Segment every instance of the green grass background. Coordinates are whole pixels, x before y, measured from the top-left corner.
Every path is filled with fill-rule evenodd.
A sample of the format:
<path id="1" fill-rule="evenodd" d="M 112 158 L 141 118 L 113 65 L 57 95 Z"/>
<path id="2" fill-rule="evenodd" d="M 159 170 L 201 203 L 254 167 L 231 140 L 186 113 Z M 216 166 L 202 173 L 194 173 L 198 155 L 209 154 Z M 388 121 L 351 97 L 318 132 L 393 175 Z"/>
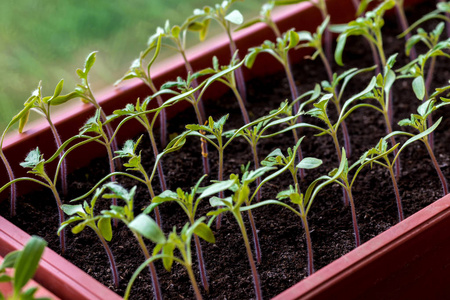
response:
<path id="1" fill-rule="evenodd" d="M 206 5 L 212 6 L 220 1 L 204 0 L 86 0 L 1 0 L 0 8 L 0 128 L 4 128 L 9 120 L 22 108 L 23 104 L 42 79 L 44 95 L 50 95 L 61 77 L 65 80 L 64 92 L 71 90 L 78 81 L 75 70 L 83 65 L 85 57 L 93 50 L 99 51 L 96 62 L 90 76 L 94 92 L 111 85 L 124 74 L 133 59 L 138 57 L 140 51 L 145 49 L 148 37 L 155 32 L 157 26 L 163 26 L 166 19 L 170 19 L 172 25 L 182 23 L 192 12 L 194 8 L 200 8 Z M 233 4 L 235 9 L 239 9 L 247 19 L 258 14 L 264 0 L 247 0 Z M 220 32 L 220 28 L 215 23 L 209 37 L 214 32 Z M 166 49 L 163 55 L 169 56 L 175 54 Z M 197 36 L 191 35 L 192 40 L 197 42 Z"/>

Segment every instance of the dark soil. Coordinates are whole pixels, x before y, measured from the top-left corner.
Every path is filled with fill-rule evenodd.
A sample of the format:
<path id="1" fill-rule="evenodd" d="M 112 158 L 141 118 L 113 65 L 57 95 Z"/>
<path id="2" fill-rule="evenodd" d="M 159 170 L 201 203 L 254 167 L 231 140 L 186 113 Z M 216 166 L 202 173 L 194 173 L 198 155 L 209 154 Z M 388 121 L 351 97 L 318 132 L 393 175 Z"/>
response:
<path id="1" fill-rule="evenodd" d="M 305 235 L 299 218 L 287 210 L 276 206 L 267 206 L 254 211 L 262 252 L 262 261 L 258 266 L 264 298 L 273 297 L 307 276 Z M 254 297 L 252 278 L 241 235 L 232 215 L 225 215 L 221 229 L 215 232 L 216 244 L 202 243 L 211 289 L 207 299 L 249 299 Z M 106 255 L 97 237 L 89 228 L 76 236 L 68 232 L 66 258 L 122 296 L 131 275 L 143 259 L 136 241 L 127 229 L 120 223 L 110 244 L 116 259 L 122 281 L 118 289 L 114 289 Z M 355 248 L 350 208 L 343 205 L 341 188 L 336 183 L 322 190 L 313 205 L 308 218 L 311 231 L 316 271 Z M 385 168 L 375 167 L 363 170 L 354 187 L 353 192 L 362 242 L 367 241 L 399 222 L 392 183 Z M 419 141 L 406 148 L 401 157 L 402 174 L 398 182 L 406 218 L 441 197 L 442 187 L 425 148 Z M 42 191 L 20 199 L 17 217 L 10 220 L 29 233 L 44 237 L 55 252 L 60 248 L 56 232 L 58 225 L 55 202 L 50 192 Z M 173 190 L 179 187 L 187 191 L 203 175 L 199 141 L 192 137 L 179 152 L 167 155 L 163 161 L 168 187 Z M 250 115 L 253 120 L 278 107 L 282 100 L 290 98 L 288 84 L 283 72 L 268 78 L 258 78 L 247 83 Z M 353 162 L 369 148 L 374 146 L 386 132 L 381 114 L 369 109 L 362 109 L 350 116 L 347 123 L 353 150 L 349 161 Z M 308 171 L 305 181 L 300 184 L 304 191 L 311 181 L 337 167 L 337 157 L 330 136 L 314 137 L 315 132 L 304 130 L 305 139 L 302 143 L 303 155 L 321 158 L 325 162 L 320 168 Z M 192 299 L 194 295 L 186 271 L 175 263 L 172 273 L 166 272 L 158 261 L 157 266 L 162 292 L 166 299 Z M 82 169 L 69 176 L 70 195 L 65 198 L 65 202 L 87 191 L 101 178 L 107 174 L 108 167 L 104 158 L 93 162 L 90 169 Z M 394 123 L 416 112 L 419 103 L 411 91 L 409 80 L 399 80 L 395 83 L 394 98 Z M 244 124 L 235 97 L 229 93 L 221 99 L 209 101 L 206 105 L 207 114 L 216 120 L 226 112 L 230 114 L 227 129 L 236 128 Z M 300 93 L 313 89 L 315 83 L 327 78 L 320 61 L 307 60 L 293 67 Z M 226 152 L 225 174 L 239 173 L 240 166 L 252 160 L 251 151 L 245 140 L 234 140 Z M 348 43 L 344 60 L 346 68 L 371 66 L 373 62 L 365 41 L 360 38 L 351 38 Z M 450 119 L 446 118 L 437 129 L 435 152 L 442 169 L 448 179 L 450 156 L 449 131 Z M 398 31 L 395 19 L 388 19 L 385 28 L 386 38 L 385 45 L 387 54 L 400 52 L 396 66 L 403 66 L 407 61 L 403 53 L 403 42 L 394 38 Z M 161 205 L 164 231 L 168 233 L 175 224 L 179 228 L 187 222 L 187 218 L 175 203 Z M 259 156 L 261 160 L 274 149 L 279 148 L 285 153 L 288 147 L 293 147 L 294 142 L 290 132 L 271 139 L 263 140 L 259 146 Z M 287 173 L 263 186 L 263 199 L 274 199 L 277 193 L 292 184 L 292 179 Z M 148 299 L 152 294 L 151 282 L 146 269 L 134 285 L 132 299 Z M 186 124 L 195 123 L 193 111 L 189 109 L 169 122 L 168 133 L 182 133 Z M 435 86 L 445 85 L 450 77 L 447 60 L 440 60 L 437 65 Z M 146 186 L 138 185 L 135 207 L 137 215 L 150 202 Z M 353 94 L 363 89 L 373 73 L 359 76 L 352 81 L 346 93 Z M 144 163 L 149 170 L 153 167 L 153 155 L 145 135 L 141 146 Z M 410 19 L 434 8 L 434 2 L 416 6 L 415 11 L 407 11 Z M 210 146 L 211 180 L 217 177 L 217 152 Z M 137 183 L 125 178 L 118 178 L 119 182 L 129 189 Z M 1 215 L 8 216 L 8 205 L 5 200 L 1 205 Z M 205 200 L 198 215 L 205 215 L 209 208 Z M 310 117 L 304 117 L 304 121 L 321 125 Z M 450 112 L 447 107 L 438 113 L 448 116 Z M 106 208 L 109 204 L 105 199 L 98 204 Z M 335 115 L 334 106 L 329 104 L 330 115 Z M 154 180 L 155 190 L 160 193 L 159 183 Z M 195 256 L 194 271 L 198 272 Z"/>

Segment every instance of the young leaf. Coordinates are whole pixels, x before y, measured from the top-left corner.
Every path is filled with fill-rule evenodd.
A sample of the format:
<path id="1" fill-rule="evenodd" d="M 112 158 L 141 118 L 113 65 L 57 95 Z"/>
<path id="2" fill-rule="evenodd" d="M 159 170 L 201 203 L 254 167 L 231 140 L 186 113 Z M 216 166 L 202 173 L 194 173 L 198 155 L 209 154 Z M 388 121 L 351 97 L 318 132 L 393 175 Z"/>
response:
<path id="1" fill-rule="evenodd" d="M 226 20 L 234 24 L 238 25 L 242 24 L 244 19 L 241 13 L 237 10 L 234 10 L 227 15 L 225 17 Z"/>
<path id="2" fill-rule="evenodd" d="M 100 231 L 102 236 L 108 241 L 111 241 L 112 237 L 112 233 L 111 220 L 110 218 L 100 218 L 97 225 Z"/>
<path id="3" fill-rule="evenodd" d="M 300 169 L 311 169 L 319 167 L 322 163 L 322 160 L 315 158 L 311 157 L 307 157 L 301 160 L 296 167 Z"/>
<path id="4" fill-rule="evenodd" d="M 14 282 L 14 290 L 17 295 L 20 291 L 26 284 L 34 275 L 38 267 L 40 259 L 42 255 L 47 244 L 47 242 L 41 238 L 34 235 L 27 243 L 24 248 L 20 253 L 17 258 L 14 267 L 15 267 Z"/>
<path id="5" fill-rule="evenodd" d="M 154 220 L 147 215 L 143 214 L 139 214 L 133 221 L 129 223 L 128 227 L 133 230 L 157 244 L 165 243 L 166 239 L 162 231 Z"/>
<path id="6" fill-rule="evenodd" d="M 412 85 L 413 90 L 416 96 L 419 100 L 423 100 L 425 96 L 425 82 L 423 76 L 418 76 L 413 80 Z"/>
<path id="7" fill-rule="evenodd" d="M 213 233 L 211 229 L 204 223 L 200 223 L 195 227 L 194 232 L 194 233 L 206 241 L 210 243 L 215 243 L 215 238 Z"/>

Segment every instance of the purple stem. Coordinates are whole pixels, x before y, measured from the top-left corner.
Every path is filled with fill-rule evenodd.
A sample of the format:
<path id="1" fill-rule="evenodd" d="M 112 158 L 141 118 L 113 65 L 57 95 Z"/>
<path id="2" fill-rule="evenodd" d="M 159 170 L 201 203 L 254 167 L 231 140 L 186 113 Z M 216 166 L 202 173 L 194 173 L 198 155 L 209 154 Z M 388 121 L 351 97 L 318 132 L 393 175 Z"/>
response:
<path id="1" fill-rule="evenodd" d="M 113 278 L 113 281 L 116 288 L 119 286 L 120 279 L 119 275 L 115 261 L 114 257 L 111 250 L 106 241 L 98 230 L 99 229 L 95 230 L 95 231 L 101 241 L 102 244 L 107 254 L 109 261 L 112 274 Z"/>
<path id="2" fill-rule="evenodd" d="M 162 165 L 161 160 L 162 159 L 160 159 L 157 164 L 157 169 L 160 181 L 161 189 L 163 191 L 165 191 L 167 189 L 166 182 Z M 150 139 L 155 160 L 155 162 L 159 153 L 159 152 L 157 148 L 155 139 L 150 129 L 148 132 Z"/>
<path id="3" fill-rule="evenodd" d="M 432 161 L 433 165 L 437 172 L 441 182 L 443 190 L 444 196 L 448 194 L 448 184 L 446 179 L 440 168 L 436 158 L 429 142 L 425 140 L 425 145 Z"/>
<path id="4" fill-rule="evenodd" d="M 61 210 L 62 204 L 62 202 L 55 186 L 51 183 L 50 188 L 51 189 L 57 203 L 58 214 L 59 218 L 59 227 L 64 221 L 64 213 L 62 209 Z M 60 244 L 61 252 L 64 253 L 65 251 L 66 246 L 65 237 L 65 230 L 62 230 L 60 233 L 59 240 L 60 238 Z"/>
<path id="5" fill-rule="evenodd" d="M 195 73 L 194 72 L 192 66 L 188 60 L 187 59 L 185 52 L 180 50 L 180 54 L 181 54 L 185 63 L 185 67 L 188 74 L 190 73 L 191 75 Z M 198 107 L 200 116 L 201 116 L 202 121 L 206 119 L 206 115 L 204 106 L 203 102 L 200 98 L 197 102 Z M 198 81 L 195 77 L 192 81 L 191 85 L 194 90 L 198 85 Z M 195 99 L 199 99 L 198 98 L 200 94 L 200 91 L 196 91 L 194 94 Z"/>
<path id="6" fill-rule="evenodd" d="M 232 86 L 231 87 L 238 101 L 239 105 L 244 121 L 245 125 L 246 124 L 250 123 L 250 119 L 242 97 L 241 96 L 238 90 Z"/>
<path id="7" fill-rule="evenodd" d="M 299 146 L 297 151 L 298 159 L 299 163 L 303 158 L 303 156 L 301 146 Z M 295 144 L 297 144 L 299 139 L 297 133 L 296 129 L 293 129 L 292 131 L 293 133 Z M 301 180 L 303 180 L 306 174 L 304 169 L 302 168 L 301 167 L 299 171 L 300 173 Z"/>
<path id="8" fill-rule="evenodd" d="M 351 155 L 351 146 L 350 137 L 349 135 L 347 126 L 345 120 L 341 122 L 341 126 L 344 140 L 344 146 L 348 157 L 352 156 Z"/>
<path id="9" fill-rule="evenodd" d="M 399 178 L 401 174 L 401 170 L 400 166 L 401 164 L 400 160 L 400 156 L 398 156 L 394 164 L 395 174 L 397 179 Z M 389 115 L 387 114 L 385 114 L 386 129 L 387 133 L 387 134 L 391 134 L 393 132 L 391 124 L 389 119 Z M 392 147 L 396 145 L 396 141 L 395 136 L 391 136 L 390 138 L 391 144 Z M 393 150 L 394 157 L 396 157 L 398 152 L 398 148 L 397 148 Z M 391 100 L 390 103 L 392 102 Z"/>
<path id="10" fill-rule="evenodd" d="M 389 171 L 394 188 L 395 195 L 397 204 L 399 221 L 400 222 L 404 220 L 404 216 L 402 206 L 402 204 L 398 187 L 397 182 L 393 169 L 390 166 Z"/>
<path id="11" fill-rule="evenodd" d="M 17 184 L 13 183 L 10 188 L 10 216 L 12 217 L 16 215 L 16 198 L 17 200 L 16 191 L 16 185 Z M 6 168 L 10 182 L 14 180 L 15 177 L 10 164 L 6 157 L 1 149 L 0 150 L 0 156 Z"/>
<path id="12" fill-rule="evenodd" d="M 308 275 L 310 275 L 314 273 L 314 267 L 313 254 L 312 245 L 309 227 L 308 224 L 306 217 L 303 217 L 301 218 L 303 227 L 305 231 L 307 248 L 307 253 L 308 271 Z"/>
<path id="13" fill-rule="evenodd" d="M 108 146 L 106 139 L 105 140 L 105 144 L 107 151 L 109 162 L 110 169 L 110 173 L 114 173 L 115 171 L 115 166 L 112 152 L 113 150 L 111 146 L 113 145 L 109 144 Z M 117 206 L 117 198 L 112 198 L 112 205 L 113 205 Z M 111 182 L 115 182 L 116 181 L 116 177 L 117 176 L 113 175 L 111 177 Z M 119 220 L 115 219 L 113 221 L 114 226 L 117 227 L 118 223 L 118 221 Z"/>
<path id="14" fill-rule="evenodd" d="M 257 300 L 262 300 L 262 294 L 260 281 L 258 272 L 254 261 L 253 256 L 245 226 L 241 215 L 239 211 L 235 216 L 238 222 L 244 241 L 248 258 L 252 273 L 255 291 L 255 295 Z"/>
<path id="15" fill-rule="evenodd" d="M 223 181 L 223 149 L 222 149 L 220 150 L 219 151 L 219 161 L 218 180 L 219 182 Z M 218 215 L 216 219 L 216 229 L 219 230 L 221 226 L 222 218 L 222 213 Z M 224 197 L 224 191 L 220 191 L 219 194 L 219 198 L 223 199 Z"/>
<path id="16" fill-rule="evenodd" d="M 409 26 L 402 6 L 401 8 L 397 1 L 396 7 L 397 17 L 399 22 L 401 26 L 402 32 L 406 31 L 407 30 Z M 417 58 L 417 53 L 414 46 L 411 49 L 410 54 L 411 60 L 413 60 Z M 405 37 L 405 41 L 410 39 L 411 37 L 411 33 L 407 33 Z"/>
<path id="17" fill-rule="evenodd" d="M 359 229 L 357 221 L 356 211 L 354 202 L 353 197 L 351 191 L 349 188 L 348 193 L 350 203 L 352 218 L 353 226 L 355 237 L 355 242 L 357 248 L 361 243 L 360 240 Z"/>
<path id="18" fill-rule="evenodd" d="M 428 92 L 426 92 L 430 90 L 434 72 L 436 61 L 436 56 L 433 56 L 431 60 L 430 65 L 426 79 L 425 86 L 426 95 L 426 99 L 429 99 Z M 434 151 L 434 132 L 431 132 L 428 136 L 430 146 L 431 146 L 432 151 Z M 428 127 L 431 127 L 433 124 L 432 116 L 430 114 L 427 119 L 428 123 Z"/>
<path id="19" fill-rule="evenodd" d="M 209 293 L 209 287 L 207 273 L 203 257 L 203 255 L 200 240 L 196 234 L 194 234 L 194 238 L 196 249 L 197 257 L 199 266 L 201 281 L 204 288 L 207 293 Z"/>
<path id="20" fill-rule="evenodd" d="M 242 67 L 240 67 L 234 71 L 235 73 L 237 85 L 240 94 L 245 105 L 247 105 L 248 104 L 246 94 L 247 96 L 246 90 L 246 86 L 242 69 Z M 229 31 L 229 29 L 227 29 L 227 33 L 230 41 L 229 48 L 230 48 L 231 56 L 232 56 L 236 53 L 236 56 L 235 56 L 237 60 L 241 60 L 239 54 L 235 52 L 237 51 L 237 47 Z"/>
<path id="21" fill-rule="evenodd" d="M 256 258 L 258 263 L 261 263 L 261 256 L 262 258 L 261 250 L 260 246 L 259 239 L 256 226 L 251 210 L 248 210 L 248 215 L 252 232 L 254 245 L 255 247 L 255 252 Z"/>
<path id="22" fill-rule="evenodd" d="M 253 156 L 255 168 L 255 170 L 259 168 L 260 167 L 259 162 L 256 145 L 251 147 L 252 149 Z M 263 188 L 258 189 L 256 197 L 257 201 L 259 202 L 261 198 L 261 190 Z M 261 178 L 259 176 L 256 180 L 256 186 L 259 186 L 261 182 Z"/>
<path id="23" fill-rule="evenodd" d="M 161 300 L 163 299 L 157 274 L 156 269 L 153 262 L 149 262 L 149 269 L 151 276 L 152 283 L 153 287 L 154 297 L 157 300 Z M 140 246 L 146 260 L 150 259 L 150 255 L 147 248 L 146 247 L 141 235 L 137 234 L 138 233 L 133 232 Z"/>
<path id="24" fill-rule="evenodd" d="M 208 174 L 210 173 L 210 169 L 208 155 L 208 147 L 207 142 L 205 139 L 201 138 L 201 153 L 203 165 L 204 174 Z M 203 125 L 204 123 L 199 106 L 198 107 L 198 102 L 196 102 L 193 104 L 197 119 L 197 121 L 199 125 Z"/>
<path id="25" fill-rule="evenodd" d="M 67 181 L 67 168 L 66 159 L 64 158 L 61 164 L 61 169 L 60 167 L 61 172 L 60 174 L 61 180 L 61 185 L 63 193 L 66 196 L 68 192 Z M 57 130 L 52 122 L 50 118 L 47 118 L 49 125 L 55 140 L 56 145 L 58 149 L 62 146 L 62 142 L 60 136 L 57 131 Z M 65 151 L 64 150 L 60 153 L 59 157 L 61 161 Z"/>

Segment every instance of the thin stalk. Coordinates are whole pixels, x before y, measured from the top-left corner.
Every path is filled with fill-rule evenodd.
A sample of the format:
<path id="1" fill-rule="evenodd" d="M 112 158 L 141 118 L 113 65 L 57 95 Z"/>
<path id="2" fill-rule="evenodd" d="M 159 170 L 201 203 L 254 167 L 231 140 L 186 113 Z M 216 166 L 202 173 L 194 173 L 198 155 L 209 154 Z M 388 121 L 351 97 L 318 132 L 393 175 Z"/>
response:
<path id="1" fill-rule="evenodd" d="M 179 51 L 185 63 L 185 67 L 188 74 L 194 74 L 194 72 L 192 66 L 189 61 L 188 61 L 184 50 L 180 49 L 179 50 Z M 201 119 L 205 120 L 206 119 L 206 115 L 204 105 L 202 100 L 200 99 L 198 102 L 198 106 L 199 112 L 201 116 Z M 198 85 L 198 81 L 195 77 L 192 81 L 192 88 L 195 89 Z M 194 94 L 195 99 L 198 99 L 200 92 L 201 91 L 196 91 Z"/>
<path id="2" fill-rule="evenodd" d="M 110 173 L 114 174 L 115 173 L 115 169 L 114 160 L 112 152 L 111 145 L 108 141 L 106 136 L 104 136 L 106 149 L 107 149 L 108 159 L 109 159 Z M 117 206 L 117 198 L 112 198 L 112 205 Z M 111 182 L 115 182 L 116 181 L 116 177 L 117 176 L 113 175 L 111 177 Z M 118 223 L 118 221 L 119 220 L 115 219 L 113 221 L 114 226 L 117 227 Z"/>
<path id="3" fill-rule="evenodd" d="M 244 241 L 248 258 L 252 273 L 255 291 L 255 295 L 257 300 L 262 300 L 262 295 L 261 286 L 258 273 L 255 262 L 254 261 L 252 252 L 249 241 L 244 223 L 241 215 L 240 212 L 235 213 L 234 211 L 233 213 L 239 225 Z"/>
<path id="4" fill-rule="evenodd" d="M 295 144 L 297 144 L 299 139 L 297 133 L 296 129 L 295 128 L 293 129 L 292 130 L 294 138 Z M 297 152 L 299 159 L 298 161 L 300 162 L 303 158 L 303 156 L 302 151 L 300 146 L 299 145 Z M 301 168 L 299 171 L 300 172 L 300 176 L 301 180 L 304 180 L 305 175 L 305 170 Z"/>
<path id="5" fill-rule="evenodd" d="M 448 185 L 446 179 L 441 170 L 435 156 L 432 148 L 429 142 L 425 139 L 424 142 L 431 159 L 434 166 L 437 172 L 441 182 L 443 190 L 444 196 L 448 194 Z"/>
<path id="6" fill-rule="evenodd" d="M 10 216 L 12 217 L 16 215 L 16 197 L 17 199 L 16 192 L 16 185 L 17 184 L 13 183 L 10 188 Z M 3 152 L 1 148 L 0 151 L 0 156 L 6 168 L 10 182 L 14 180 L 15 177 L 10 164 Z"/>
<path id="7" fill-rule="evenodd" d="M 310 275 L 314 273 L 315 272 L 314 267 L 313 255 L 312 244 L 309 227 L 306 216 L 305 217 L 301 217 L 302 223 L 305 233 L 306 237 L 307 249 L 308 271 L 308 275 Z"/>
<path id="8" fill-rule="evenodd" d="M 431 60 L 430 65 L 426 79 L 425 88 L 426 93 L 425 94 L 425 99 L 429 99 L 428 92 L 430 89 L 433 77 L 436 61 L 436 56 L 433 56 Z M 431 147 L 432 151 L 434 151 L 434 131 L 428 135 L 429 143 Z M 427 117 L 428 127 L 431 127 L 433 124 L 433 122 L 431 114 Z"/>
<path id="9" fill-rule="evenodd" d="M 203 166 L 204 174 L 208 174 L 210 173 L 210 169 L 208 155 L 208 148 L 207 143 L 205 139 L 201 138 L 201 151 Z M 202 117 L 201 112 L 197 104 L 197 102 L 194 102 L 193 105 L 197 118 L 198 123 L 199 125 L 203 125 L 203 121 L 204 119 Z"/>
<path id="10" fill-rule="evenodd" d="M 155 194 L 152 187 L 151 182 L 146 173 L 147 172 L 142 172 L 148 189 L 151 197 L 151 199 L 155 198 Z M 162 221 L 158 206 L 154 207 L 155 217 L 156 222 L 161 229 L 162 227 Z"/>
<path id="11" fill-rule="evenodd" d="M 436 64 L 436 56 L 433 56 L 431 59 L 430 65 L 428 70 L 428 74 L 427 74 L 425 86 L 426 94 L 426 99 L 429 99 L 428 94 L 428 92 L 430 89 L 433 78 L 435 66 Z"/>
<path id="12" fill-rule="evenodd" d="M 342 158 L 342 153 L 339 142 L 337 137 L 336 132 L 333 132 L 332 137 L 338 157 L 338 162 L 341 162 Z M 342 186 L 343 197 L 343 201 L 345 206 L 348 206 L 349 204 L 349 196 L 346 189 L 343 187 Z"/>
<path id="13" fill-rule="evenodd" d="M 96 109 L 100 111 L 100 115 L 103 123 L 107 121 L 107 117 L 105 113 L 101 107 L 99 106 L 94 97 L 91 91 L 89 90 L 91 97 L 92 100 L 93 98 L 93 104 Z M 114 131 L 110 123 L 106 123 L 108 124 L 105 124 L 106 131 L 106 135 L 108 138 L 108 140 L 112 138 L 114 134 Z M 113 151 L 117 151 L 118 147 L 116 139 L 111 139 L 110 143 L 112 147 Z M 119 171 L 120 169 L 121 171 L 121 166 L 119 162 L 117 167 Z M 116 162 L 112 161 L 113 165 Z"/>
<path id="14" fill-rule="evenodd" d="M 331 32 L 328 28 L 328 25 L 325 29 L 323 39 L 324 37 L 325 54 L 328 60 L 331 60 L 333 56 L 332 55 L 332 36 Z M 324 9 L 320 9 L 320 10 L 322 17 L 323 22 L 327 17 L 328 13 L 327 14 L 326 6 L 324 6 Z"/>
<path id="15" fill-rule="evenodd" d="M 166 130 L 167 122 L 166 111 L 165 109 L 161 109 L 159 117 L 160 121 L 160 139 L 162 147 L 165 147 L 167 144 L 167 134 Z M 153 93 L 155 95 L 158 91 L 155 86 L 153 82 L 150 80 L 146 80 L 146 84 L 149 86 Z M 156 98 L 159 108 L 163 105 L 164 101 L 163 101 L 161 96 L 157 96 Z"/>
<path id="16" fill-rule="evenodd" d="M 209 286 L 206 269 L 203 256 L 200 240 L 196 234 L 194 234 L 194 238 L 196 249 L 197 257 L 199 266 L 201 282 L 206 292 L 209 293 Z"/>
<path id="17" fill-rule="evenodd" d="M 61 179 L 61 185 L 63 193 L 66 196 L 68 192 L 67 181 L 67 166 L 65 157 L 63 160 L 64 150 L 62 150 L 59 156 L 60 159 L 63 159 L 60 170 L 61 171 L 60 175 Z M 59 149 L 61 147 L 62 143 L 60 136 L 57 131 L 49 116 L 47 119 L 49 126 L 53 134 L 57 148 Z"/>
<path id="18" fill-rule="evenodd" d="M 351 156 L 351 144 L 347 126 L 345 121 L 344 119 L 341 123 L 342 132 L 344 141 L 344 146 L 347 154 L 347 158 Z M 341 113 L 341 107 L 338 101 L 334 102 L 337 109 L 337 111 L 338 117 Z"/>
<path id="19" fill-rule="evenodd" d="M 59 218 L 59 227 L 64 221 L 64 213 L 62 209 L 61 210 L 62 204 L 62 202 L 55 186 L 54 186 L 49 178 L 46 178 L 49 184 L 49 186 L 54 196 L 57 203 L 58 214 Z M 65 239 L 65 230 L 62 230 L 59 237 L 60 240 L 61 252 L 64 253 L 66 244 Z"/>
<path id="20" fill-rule="evenodd" d="M 248 215 L 252 232 L 256 258 L 258 263 L 261 263 L 262 256 L 259 239 L 258 234 L 258 232 L 256 226 L 251 210 L 248 210 Z"/>
<path id="21" fill-rule="evenodd" d="M 402 204 L 399 191 L 395 174 L 393 168 L 388 163 L 389 167 L 390 168 L 388 168 L 390 175 L 394 188 L 395 195 L 397 204 L 399 221 L 400 222 L 404 220 L 404 216 L 403 211 Z"/>
<path id="22" fill-rule="evenodd" d="M 107 254 L 110 263 L 111 273 L 112 271 L 113 281 L 116 288 L 120 285 L 119 284 L 120 278 L 119 277 L 117 268 L 114 257 L 111 250 L 106 241 L 103 237 L 98 230 L 94 230 L 99 238 Z"/>
<path id="23" fill-rule="evenodd" d="M 406 31 L 407 30 L 409 26 L 404 12 L 403 5 L 400 5 L 398 1 L 396 1 L 396 10 L 398 19 L 401 26 L 402 32 Z M 417 53 L 414 46 L 411 49 L 410 54 L 411 60 L 413 60 L 417 58 Z M 405 41 L 409 40 L 411 38 L 411 34 L 412 33 L 408 32 L 405 37 Z"/>
<path id="24" fill-rule="evenodd" d="M 397 157 L 398 149 L 399 148 L 395 148 L 393 153 L 395 158 L 396 156 L 397 158 L 394 164 L 395 174 L 397 179 L 399 179 L 401 171 L 400 164 L 400 156 Z M 390 134 L 393 132 L 388 113 L 384 112 L 383 114 L 385 119 L 387 133 Z M 392 135 L 390 138 L 391 146 L 395 146 L 396 144 L 395 136 Z"/>
<path id="25" fill-rule="evenodd" d="M 379 57 L 377 53 L 377 51 L 373 43 L 369 41 L 368 42 L 368 43 L 370 47 L 372 54 L 373 59 L 376 66 L 375 72 L 375 76 L 376 75 L 380 73 L 381 73 L 382 67 Z"/>
<path id="26" fill-rule="evenodd" d="M 190 280 L 195 293 L 196 298 L 197 300 L 201 300 L 202 298 L 201 294 L 196 281 L 192 268 L 191 264 L 185 264 L 186 269 L 188 273 L 189 277 Z"/>
<path id="27" fill-rule="evenodd" d="M 333 81 L 333 73 L 330 65 L 328 60 L 323 52 L 324 51 L 319 50 L 319 56 L 320 56 L 326 70 L 328 78 L 331 84 Z"/>
<path id="28" fill-rule="evenodd" d="M 446 27 L 447 33 L 447 37 L 450 38 L 450 25 L 447 21 Z M 446 12 L 445 15 L 449 20 L 450 18 L 450 13 L 448 12 Z M 445 0 L 439 0 L 440 2 L 444 3 L 447 1 Z"/>
<path id="29" fill-rule="evenodd" d="M 291 69 L 290 64 L 285 64 L 284 66 L 290 89 L 292 100 L 293 101 L 295 101 L 298 97 L 298 90 L 296 86 L 295 81 L 293 77 Z M 297 101 L 294 105 L 294 112 L 292 113 L 297 114 L 298 112 L 300 103 Z M 300 115 L 299 122 L 301 122 L 301 117 Z"/>
<path id="30" fill-rule="evenodd" d="M 252 151 L 254 163 L 255 170 L 259 168 L 260 167 L 259 162 L 256 145 L 252 145 Z M 256 197 L 257 201 L 259 202 L 261 198 L 261 190 L 263 188 L 258 189 Z M 256 180 L 256 186 L 259 186 L 261 182 L 261 178 L 259 176 Z"/>
<path id="31" fill-rule="evenodd" d="M 353 5 L 355 9 L 355 11 L 357 11 L 359 7 L 359 1 L 357 0 L 352 0 Z"/>
<path id="32" fill-rule="evenodd" d="M 246 88 L 245 82 L 243 74 L 242 67 L 240 67 L 234 71 L 236 77 L 237 85 L 239 92 L 241 95 L 244 104 L 247 105 Z M 226 31 L 230 41 L 229 47 L 232 56 L 237 50 L 237 47 L 231 35 L 230 30 L 229 28 L 226 28 Z M 236 56 L 236 60 L 240 60 L 239 54 L 237 52 Z"/>
<path id="33" fill-rule="evenodd" d="M 219 161 L 218 180 L 219 182 L 223 181 L 223 153 L 222 144 L 220 140 L 218 141 L 219 145 L 219 150 L 218 148 L 219 155 Z M 222 214 L 219 214 L 216 219 L 216 229 L 219 230 L 221 226 L 222 218 Z M 219 198 L 224 198 L 224 191 L 220 191 L 219 194 Z"/>
<path id="34" fill-rule="evenodd" d="M 153 262 L 151 262 L 148 264 L 151 275 L 152 282 L 154 295 L 155 299 L 159 300 L 163 300 L 162 295 L 156 270 L 155 266 L 154 266 Z M 138 233 L 133 232 L 142 250 L 146 260 L 148 260 L 150 257 L 147 247 L 146 247 L 141 235 L 137 234 Z"/>
<path id="35" fill-rule="evenodd" d="M 245 105 L 244 101 L 239 92 L 233 85 L 230 85 L 230 87 L 235 95 L 238 101 L 239 105 L 244 121 L 245 125 L 246 124 L 250 123 L 250 119 L 246 108 Z"/>
<path id="36" fill-rule="evenodd" d="M 341 126 L 344 140 L 344 146 L 348 156 L 351 156 L 351 146 L 350 139 L 347 126 L 345 120 L 341 122 Z M 325 56 L 323 52 L 324 51 L 319 50 L 319 54 L 324 65 L 327 73 L 330 84 L 333 82 L 333 78 L 331 66 L 330 67 L 329 61 Z M 336 101 L 333 101 L 337 109 L 337 115 L 339 116 L 341 113 L 341 107 L 338 100 L 337 93 L 336 89 L 335 88 L 334 93 Z"/>
<path id="37" fill-rule="evenodd" d="M 356 210 L 352 194 L 351 189 L 350 187 L 347 191 L 349 198 L 351 210 L 353 225 L 354 232 L 355 236 L 355 241 L 356 247 L 360 246 L 361 242 L 360 243 L 360 238 L 359 229 L 357 221 Z"/>
<path id="38" fill-rule="evenodd" d="M 376 35 L 376 39 L 378 42 L 376 46 L 377 46 L 378 53 L 380 58 L 381 65 L 382 69 L 385 65 L 386 67 L 386 58 L 384 52 L 382 40 L 381 33 L 377 33 Z"/>
<path id="39" fill-rule="evenodd" d="M 162 191 L 164 191 L 167 189 L 165 177 L 161 161 L 161 159 L 160 159 L 157 164 L 157 168 L 161 186 Z M 157 157 L 159 153 L 156 143 L 153 133 L 149 127 L 148 131 L 155 160 L 156 160 Z"/>

